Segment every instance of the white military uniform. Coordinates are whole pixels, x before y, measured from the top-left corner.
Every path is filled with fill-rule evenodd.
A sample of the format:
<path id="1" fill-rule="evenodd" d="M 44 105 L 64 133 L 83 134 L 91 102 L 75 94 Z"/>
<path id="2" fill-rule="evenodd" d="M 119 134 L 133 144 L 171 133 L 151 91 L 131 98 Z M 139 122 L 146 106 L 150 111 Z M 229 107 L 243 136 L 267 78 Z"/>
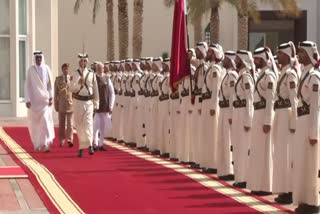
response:
<path id="1" fill-rule="evenodd" d="M 275 103 L 275 112 L 273 132 L 273 146 L 274 150 L 273 155 L 273 182 L 272 193 L 287 193 L 292 191 L 292 151 L 293 147 L 292 142 L 293 142 L 294 134 L 289 131 L 291 130 L 296 130 L 297 110 L 297 87 L 299 79 L 296 71 L 290 65 L 286 65 L 286 66 L 282 68 L 277 87 L 277 99 Z"/>
<path id="2" fill-rule="evenodd" d="M 135 75 L 133 71 L 129 71 L 128 78 L 126 82 L 126 88 L 128 92 L 127 100 L 128 110 L 128 116 L 126 120 L 127 124 L 127 127 L 131 127 L 126 129 L 127 137 L 127 143 L 135 143 L 135 136 L 136 124 L 135 126 L 136 120 L 136 96 L 135 92 L 133 89 L 134 82 L 135 78 Z"/>
<path id="3" fill-rule="evenodd" d="M 272 137 L 273 125 L 274 107 L 274 103 L 277 77 L 274 71 L 267 66 L 261 69 L 260 73 L 255 85 L 254 98 L 254 109 L 255 107 L 252 129 L 252 135 L 249 158 L 247 178 L 247 188 L 254 191 L 258 191 L 271 192 L 272 184 Z M 271 130 L 267 134 L 263 132 L 263 126 L 265 125 L 271 126 Z"/>
<path id="4" fill-rule="evenodd" d="M 177 149 L 178 159 L 181 161 L 185 162 L 189 162 L 190 160 L 190 147 L 192 138 L 191 121 L 191 114 L 189 114 L 190 106 L 191 106 L 190 89 L 190 77 L 186 76 L 183 80 L 179 86 L 179 90 L 181 99 L 180 112 L 181 112 L 180 117 L 180 122 L 181 126 L 180 133 L 178 139 L 179 140 Z"/>
<path id="5" fill-rule="evenodd" d="M 151 100 L 151 90 L 152 92 L 151 85 L 151 80 L 153 77 L 152 71 L 146 71 L 145 80 L 144 78 L 145 91 L 145 95 L 144 93 L 145 99 L 145 110 L 146 118 L 145 123 L 146 141 L 146 146 L 149 148 L 151 144 L 152 141 L 151 140 L 152 130 L 151 132 L 152 124 L 153 120 L 151 112 L 152 111 Z"/>
<path id="6" fill-rule="evenodd" d="M 151 91 L 151 99 L 150 103 L 151 111 L 151 124 L 150 144 L 150 151 L 160 150 L 159 149 L 159 135 L 158 130 L 159 124 L 158 120 L 159 100 L 159 94 L 158 87 L 160 79 L 160 74 L 158 73 L 151 73 L 150 81 Z"/>
<path id="7" fill-rule="evenodd" d="M 202 144 L 203 148 L 202 157 L 203 157 L 200 165 L 207 168 L 217 168 L 217 134 L 219 111 L 219 92 L 222 78 L 224 75 L 224 71 L 221 67 L 220 63 L 211 62 L 205 76 L 204 80 L 204 84 L 202 88 L 202 109 L 203 133 Z M 210 113 L 211 109 L 215 111 L 215 115 L 211 115 Z"/>
<path id="8" fill-rule="evenodd" d="M 199 61 L 199 64 L 195 72 L 194 83 L 195 81 L 194 87 L 193 94 L 195 97 L 195 101 L 194 108 L 196 112 L 195 113 L 197 114 L 193 114 L 194 118 L 193 120 L 196 124 L 197 126 L 196 130 L 197 130 L 196 134 L 192 135 L 194 136 L 193 145 L 192 143 L 194 149 L 193 150 L 195 158 L 196 163 L 200 164 L 200 166 L 202 165 L 204 152 L 207 150 L 204 146 L 204 135 L 203 137 L 205 127 L 203 122 L 202 117 L 203 112 L 201 112 L 202 106 L 202 89 L 204 86 L 204 80 L 206 72 L 208 66 L 206 63 Z"/>
<path id="9" fill-rule="evenodd" d="M 238 77 L 238 73 L 232 68 L 227 70 L 225 75 L 221 83 L 220 97 L 220 101 L 219 103 L 220 107 L 219 122 L 218 128 L 217 153 L 217 164 L 218 176 L 224 176 L 233 174 L 231 143 L 231 126 L 228 120 L 232 119 L 233 106 L 233 102 L 235 98 L 234 93 L 235 95 L 234 86 L 237 81 Z"/>
<path id="10" fill-rule="evenodd" d="M 159 82 L 159 87 L 158 91 L 160 92 L 159 101 L 159 120 L 158 118 L 159 124 L 159 150 L 163 153 L 169 153 L 169 145 L 170 137 L 169 139 L 170 126 L 168 126 L 170 120 L 169 119 L 169 93 L 170 89 L 169 82 L 169 73 L 164 73 L 161 77 L 160 81 Z"/>
<path id="11" fill-rule="evenodd" d="M 181 114 L 177 112 L 179 112 L 180 105 L 180 101 L 179 92 L 173 93 L 171 90 L 170 99 L 170 110 L 169 114 L 170 118 L 170 151 L 169 149 L 170 156 L 171 158 L 175 158 L 179 157 L 177 155 L 177 146 L 180 133 L 179 132 L 181 126 L 180 122 Z"/>
<path id="12" fill-rule="evenodd" d="M 83 79 L 84 77 L 86 86 L 81 87 L 81 86 L 78 82 L 81 77 L 80 73 L 81 71 L 79 70 L 73 73 L 72 80 L 69 85 L 70 91 L 77 94 L 81 97 L 88 97 L 92 96 L 92 98 L 88 100 L 81 100 L 74 97 L 74 103 L 73 107 L 74 111 L 74 124 L 76 129 L 79 142 L 79 149 L 83 149 L 92 146 L 93 138 L 93 117 L 94 109 L 99 109 L 99 94 L 98 90 L 97 81 L 95 75 L 92 71 L 85 68 L 82 72 Z"/>
<path id="13" fill-rule="evenodd" d="M 235 85 L 235 94 L 234 109 L 232 118 L 231 139 L 233 147 L 234 172 L 235 176 L 235 182 L 245 182 L 247 176 L 248 153 L 250 144 L 251 136 L 251 129 L 247 133 L 244 129 L 244 127 L 252 127 L 252 122 L 254 110 L 253 107 L 253 100 L 254 80 L 247 68 L 242 68 L 239 73 L 239 77 Z"/>
<path id="14" fill-rule="evenodd" d="M 121 111 L 121 103 L 120 105 L 121 99 L 121 94 L 120 96 L 121 88 L 121 75 L 123 75 L 119 72 L 117 72 L 116 75 L 114 82 L 115 94 L 115 105 L 113 114 L 112 119 L 112 124 L 113 128 L 114 136 L 117 140 L 121 140 L 120 133 L 120 129 L 121 129 L 120 125 Z"/>
<path id="15" fill-rule="evenodd" d="M 126 130 L 125 130 L 127 122 L 127 115 L 128 111 L 127 104 L 127 96 L 125 96 L 126 88 L 126 83 L 128 75 L 127 76 L 126 72 L 122 72 L 121 79 L 121 92 L 122 92 L 120 96 L 119 103 L 121 108 L 120 111 L 120 137 L 119 135 L 120 140 L 125 141 L 125 143 L 127 139 Z"/>
<path id="16" fill-rule="evenodd" d="M 309 205 L 320 206 L 319 193 L 319 184 L 318 179 L 319 171 L 319 133 L 320 129 L 319 125 L 320 93 L 319 87 L 320 83 L 320 77 L 319 70 L 315 70 L 311 64 L 304 67 L 301 77 L 301 79 L 298 90 L 299 103 L 298 106 L 298 113 L 297 128 L 294 139 L 293 179 L 293 203 L 296 205 L 304 203 Z M 314 139 L 318 140 L 318 143 L 312 146 L 309 142 L 309 139 Z"/>
<path id="17" fill-rule="evenodd" d="M 135 95 L 134 99 L 135 111 L 134 110 L 135 116 L 135 141 L 137 145 L 137 147 L 143 147 L 145 144 L 143 134 L 144 136 L 144 130 L 143 126 L 144 122 L 144 102 L 143 104 L 144 97 L 142 89 L 140 83 L 141 85 L 142 72 L 143 71 L 139 70 L 135 72 L 135 77 L 133 83 L 133 90 Z"/>

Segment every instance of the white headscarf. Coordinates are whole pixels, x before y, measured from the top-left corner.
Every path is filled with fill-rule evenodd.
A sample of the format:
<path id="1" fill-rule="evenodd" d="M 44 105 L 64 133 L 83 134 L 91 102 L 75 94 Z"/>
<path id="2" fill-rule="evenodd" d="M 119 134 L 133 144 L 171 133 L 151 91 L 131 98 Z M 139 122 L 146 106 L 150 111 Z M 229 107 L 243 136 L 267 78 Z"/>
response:
<path id="1" fill-rule="evenodd" d="M 236 69 L 235 59 L 236 57 L 236 52 L 232 51 L 227 51 L 224 53 L 224 57 L 230 59 L 230 60 L 232 64 L 234 69 Z"/>
<path id="2" fill-rule="evenodd" d="M 224 54 L 222 46 L 218 44 L 211 44 L 209 48 L 210 49 L 214 51 L 216 58 L 218 62 L 222 61 L 224 58 Z"/>
<path id="3" fill-rule="evenodd" d="M 158 57 L 160 58 L 154 58 L 153 60 L 153 64 L 154 64 L 158 67 L 161 72 L 163 68 L 162 65 L 162 60 L 163 62 L 162 57 Z"/>
<path id="4" fill-rule="evenodd" d="M 256 49 L 254 53 L 254 57 L 262 58 L 266 63 L 268 67 L 272 69 L 272 72 L 273 70 L 275 74 L 277 79 L 278 79 L 278 69 L 277 67 L 271 51 L 270 48 L 266 47 L 263 47 Z"/>
<path id="5" fill-rule="evenodd" d="M 315 65 L 317 64 L 320 59 L 319 53 L 318 52 L 316 43 L 315 43 L 311 41 L 304 41 L 299 44 L 299 47 L 304 49 L 307 53 L 310 59 L 312 64 Z"/>
<path id="6" fill-rule="evenodd" d="M 294 42 L 289 41 L 288 43 L 284 43 L 280 45 L 279 44 L 278 50 L 286 54 L 290 59 L 290 63 L 292 67 L 297 71 L 295 72 L 299 72 L 300 70 L 299 62 L 296 53 L 296 49 L 294 44 L 292 43 Z"/>
<path id="7" fill-rule="evenodd" d="M 203 55 L 204 59 L 207 55 L 208 48 L 208 44 L 205 42 L 199 42 L 198 44 L 197 42 L 196 48 L 200 50 L 200 51 Z"/>
<path id="8" fill-rule="evenodd" d="M 243 50 L 239 50 L 238 52 L 237 50 L 237 55 L 241 60 L 244 64 L 247 69 L 252 71 L 253 73 L 255 70 L 255 66 L 252 54 L 250 51 Z"/>
<path id="9" fill-rule="evenodd" d="M 47 64 L 46 66 L 45 61 L 43 53 L 40 51 L 35 51 L 33 57 L 33 63 L 36 68 L 37 71 L 40 76 L 41 76 L 42 80 L 43 83 L 47 83 L 50 82 L 51 77 L 46 68 Z M 41 64 L 39 65 L 36 64 L 36 57 L 42 57 Z M 47 87 L 47 84 L 44 85 Z"/>

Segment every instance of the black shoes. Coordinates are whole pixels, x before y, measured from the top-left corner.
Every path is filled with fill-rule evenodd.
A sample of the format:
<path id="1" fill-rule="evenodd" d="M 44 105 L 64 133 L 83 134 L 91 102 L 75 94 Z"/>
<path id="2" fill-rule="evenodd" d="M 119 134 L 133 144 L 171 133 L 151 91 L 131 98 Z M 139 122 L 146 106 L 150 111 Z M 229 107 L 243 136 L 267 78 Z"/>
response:
<path id="1" fill-rule="evenodd" d="M 218 178 L 225 181 L 230 181 L 234 180 L 234 175 L 230 175 L 232 174 L 228 175 L 220 176 Z"/>
<path id="2" fill-rule="evenodd" d="M 177 162 L 180 160 L 177 158 L 170 158 L 170 161 Z"/>
<path id="3" fill-rule="evenodd" d="M 105 146 L 101 146 L 97 149 L 99 149 L 99 151 L 107 151 L 106 147 Z"/>
<path id="4" fill-rule="evenodd" d="M 259 196 L 268 196 L 273 194 L 271 192 L 259 191 L 251 191 L 252 194 Z"/>
<path id="5" fill-rule="evenodd" d="M 194 163 L 190 165 L 191 168 L 196 169 L 200 169 L 200 164 L 198 164 Z"/>
<path id="6" fill-rule="evenodd" d="M 153 155 L 160 155 L 160 150 L 155 150 L 150 153 Z"/>
<path id="7" fill-rule="evenodd" d="M 285 205 L 291 204 L 293 202 L 292 197 L 292 193 L 282 193 L 284 194 L 279 194 L 278 197 L 277 197 L 274 199 L 276 203 L 280 204 Z"/>
<path id="8" fill-rule="evenodd" d="M 68 143 L 69 148 L 72 148 L 74 145 L 72 141 L 68 141 L 67 143 Z"/>
<path id="9" fill-rule="evenodd" d="M 216 174 L 217 173 L 217 169 L 210 168 L 207 168 L 203 169 L 204 174 L 205 173 L 212 174 Z"/>
<path id="10" fill-rule="evenodd" d="M 162 158 L 169 158 L 170 156 L 170 154 L 168 153 L 164 153 L 159 156 Z"/>
<path id="11" fill-rule="evenodd" d="M 301 214 L 312 214 L 319 213 L 320 209 L 319 210 L 319 206 L 310 205 L 306 204 L 300 204 L 295 210 L 296 213 Z"/>
<path id="12" fill-rule="evenodd" d="M 78 153 L 78 157 L 82 157 L 83 155 L 83 149 L 79 149 Z"/>
<path id="13" fill-rule="evenodd" d="M 242 188 L 246 188 L 246 182 L 236 182 L 238 183 L 233 183 L 234 188 L 235 187 Z"/>

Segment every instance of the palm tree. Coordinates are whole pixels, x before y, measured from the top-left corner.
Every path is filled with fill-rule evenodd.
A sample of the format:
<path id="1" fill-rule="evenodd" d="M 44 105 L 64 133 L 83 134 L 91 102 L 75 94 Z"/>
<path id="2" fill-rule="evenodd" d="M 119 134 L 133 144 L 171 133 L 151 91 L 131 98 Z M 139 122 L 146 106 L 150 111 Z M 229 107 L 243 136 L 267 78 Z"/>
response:
<path id="1" fill-rule="evenodd" d="M 119 57 L 120 59 L 124 59 L 128 58 L 128 54 L 129 34 L 129 27 L 128 8 L 128 4 L 127 0 L 118 0 L 118 21 L 119 41 Z"/>
<path id="2" fill-rule="evenodd" d="M 133 44 L 133 52 L 132 54 L 133 58 L 141 58 L 142 47 L 142 43 L 143 21 L 143 0 L 134 0 L 134 6 L 133 4 L 134 9 L 133 18 L 133 36 L 132 40 Z"/>
<path id="3" fill-rule="evenodd" d="M 114 37 L 114 23 L 113 4 L 113 0 L 106 0 L 106 4 L 107 20 L 107 60 L 112 61 L 110 60 L 114 60 L 115 56 L 115 52 Z"/>
<path id="4" fill-rule="evenodd" d="M 220 29 L 219 31 L 220 24 L 219 13 L 219 9 L 223 1 L 228 1 L 226 0 L 189 0 L 188 3 L 188 7 L 189 17 L 194 28 L 194 32 L 195 44 L 200 41 L 202 40 L 202 30 L 203 32 L 202 23 L 202 19 L 204 14 L 210 11 L 211 12 L 210 19 L 210 30 L 211 36 L 210 34 L 211 42 L 214 43 L 218 43 L 219 41 L 219 35 Z M 169 7 L 173 6 L 175 1 L 173 0 L 164 0 L 164 4 L 168 7 Z"/>
<path id="5" fill-rule="evenodd" d="M 211 43 L 219 43 L 219 28 L 220 24 L 219 15 L 219 9 L 223 2 L 229 3 L 235 7 L 238 13 L 238 49 L 248 49 L 248 21 L 250 17 L 255 21 L 259 21 L 259 14 L 256 0 L 193 0 L 189 0 L 188 3 L 189 11 L 191 20 L 195 20 L 197 21 L 192 22 L 195 27 L 195 34 L 197 34 L 200 28 L 199 20 L 195 19 L 201 17 L 210 10 L 211 13 L 210 20 Z M 260 2 L 270 4 L 276 8 L 281 8 L 284 15 L 297 16 L 299 13 L 299 11 L 296 0 L 260 0 Z M 174 5 L 174 0 L 164 0 L 164 4 L 167 6 L 171 6 Z M 199 35 L 195 36 L 197 39 Z"/>
<path id="6" fill-rule="evenodd" d="M 202 3 L 208 1 L 206 0 L 201 1 L 193 0 L 189 0 L 188 3 L 189 12 L 190 16 L 188 18 L 190 19 L 194 29 L 194 44 L 203 40 L 202 32 L 203 30 L 202 21 L 204 12 L 206 9 L 205 4 Z M 166 7 L 170 7 L 174 6 L 175 0 L 164 0 L 164 4 Z"/>
<path id="7" fill-rule="evenodd" d="M 107 59 L 109 60 L 113 60 L 115 55 L 114 44 L 114 29 L 113 10 L 113 0 L 106 0 L 106 5 L 107 19 L 106 23 L 107 27 Z M 96 16 L 100 7 L 100 0 L 93 0 L 92 22 L 95 23 L 96 19 Z M 82 0 L 76 0 L 75 4 L 74 5 L 74 12 L 76 15 L 79 11 L 81 4 L 84 1 Z"/>

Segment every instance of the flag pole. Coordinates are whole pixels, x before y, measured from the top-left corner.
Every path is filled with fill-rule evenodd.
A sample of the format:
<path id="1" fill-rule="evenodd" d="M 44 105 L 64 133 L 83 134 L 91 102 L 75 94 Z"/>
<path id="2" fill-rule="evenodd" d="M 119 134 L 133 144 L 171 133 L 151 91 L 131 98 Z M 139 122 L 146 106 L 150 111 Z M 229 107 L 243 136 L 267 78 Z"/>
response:
<path id="1" fill-rule="evenodd" d="M 190 70 L 190 78 L 189 76 L 190 84 L 190 88 L 189 88 L 191 95 L 191 103 L 194 104 L 193 97 L 193 90 L 192 92 L 193 88 L 192 80 L 191 67 L 191 62 L 189 58 L 190 43 L 189 39 L 188 22 L 188 7 L 189 9 L 187 2 L 189 0 L 185 0 L 185 10 L 186 26 L 186 32 L 187 38 L 188 58 Z"/>

